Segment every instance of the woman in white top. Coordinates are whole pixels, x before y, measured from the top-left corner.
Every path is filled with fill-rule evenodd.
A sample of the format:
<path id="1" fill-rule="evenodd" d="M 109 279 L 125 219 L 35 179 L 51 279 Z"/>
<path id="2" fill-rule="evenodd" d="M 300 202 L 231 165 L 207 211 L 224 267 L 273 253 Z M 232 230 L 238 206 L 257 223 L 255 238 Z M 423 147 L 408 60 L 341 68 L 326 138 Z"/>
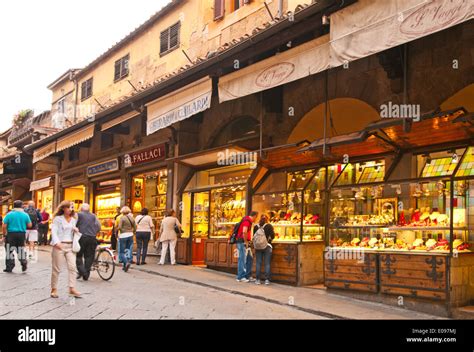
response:
<path id="1" fill-rule="evenodd" d="M 148 216 L 149 212 L 147 208 L 143 208 L 140 215 L 135 218 L 137 229 L 136 236 L 137 248 L 136 261 L 136 265 L 144 265 L 146 264 L 145 260 L 147 255 L 148 245 L 155 227 L 152 219 L 149 215 Z"/>
<path id="2" fill-rule="evenodd" d="M 173 210 L 169 210 L 166 217 L 162 220 L 160 231 L 160 241 L 162 244 L 162 249 L 161 258 L 159 264 L 164 265 L 168 248 L 170 246 L 170 256 L 172 265 L 176 265 L 176 256 L 175 251 L 177 240 L 177 235 L 176 228 L 182 231 L 182 227 L 180 223 L 176 217 L 176 212 Z"/>
<path id="3" fill-rule="evenodd" d="M 52 257 L 51 298 L 58 298 L 58 293 L 57 289 L 59 276 L 61 269 L 61 263 L 65 260 L 67 264 L 68 272 L 68 278 L 69 294 L 77 298 L 81 295 L 75 288 L 76 282 L 76 255 L 72 250 L 74 233 L 78 231 L 76 227 L 76 220 L 74 216 L 74 203 L 67 201 L 63 201 L 56 211 L 52 224 L 52 232 L 51 245 L 53 246 Z"/>

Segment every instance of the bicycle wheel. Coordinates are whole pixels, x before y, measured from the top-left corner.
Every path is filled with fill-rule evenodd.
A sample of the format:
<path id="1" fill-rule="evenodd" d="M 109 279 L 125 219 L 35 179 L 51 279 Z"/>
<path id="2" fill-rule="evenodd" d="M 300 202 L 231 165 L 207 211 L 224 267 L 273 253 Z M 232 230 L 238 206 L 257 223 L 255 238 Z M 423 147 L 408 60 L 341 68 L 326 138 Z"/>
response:
<path id="1" fill-rule="evenodd" d="M 97 271 L 99 275 L 104 281 L 108 281 L 113 277 L 115 270 L 115 263 L 113 259 L 113 257 L 110 252 L 106 250 L 101 250 L 97 258 Z"/>

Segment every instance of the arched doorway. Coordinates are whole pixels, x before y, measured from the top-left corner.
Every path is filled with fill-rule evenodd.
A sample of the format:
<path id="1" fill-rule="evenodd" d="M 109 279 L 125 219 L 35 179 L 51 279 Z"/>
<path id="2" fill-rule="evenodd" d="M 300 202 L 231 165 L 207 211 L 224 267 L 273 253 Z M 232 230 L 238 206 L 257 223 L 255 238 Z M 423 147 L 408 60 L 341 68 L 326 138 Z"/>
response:
<path id="1" fill-rule="evenodd" d="M 369 123 L 380 119 L 379 113 L 370 105 L 360 100 L 352 98 L 338 98 L 329 101 L 330 111 L 330 115 L 332 118 L 332 127 L 328 118 L 327 133 L 327 137 L 346 134 L 358 131 L 366 127 Z M 325 105 L 323 102 L 306 114 L 299 122 L 293 130 L 288 139 L 288 143 L 296 143 L 305 140 L 313 141 L 324 136 L 324 127 Z"/>

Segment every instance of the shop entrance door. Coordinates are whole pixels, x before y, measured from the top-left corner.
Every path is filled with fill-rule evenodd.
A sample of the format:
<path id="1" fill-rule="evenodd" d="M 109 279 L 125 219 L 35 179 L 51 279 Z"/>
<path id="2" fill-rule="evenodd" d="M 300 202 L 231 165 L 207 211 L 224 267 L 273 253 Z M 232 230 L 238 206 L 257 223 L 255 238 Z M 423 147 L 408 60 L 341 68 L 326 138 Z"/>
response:
<path id="1" fill-rule="evenodd" d="M 209 234 L 209 192 L 194 193 L 193 206 L 192 229 L 193 233 L 192 238 L 192 265 L 199 266 L 205 266 L 205 243 L 208 238 Z"/>

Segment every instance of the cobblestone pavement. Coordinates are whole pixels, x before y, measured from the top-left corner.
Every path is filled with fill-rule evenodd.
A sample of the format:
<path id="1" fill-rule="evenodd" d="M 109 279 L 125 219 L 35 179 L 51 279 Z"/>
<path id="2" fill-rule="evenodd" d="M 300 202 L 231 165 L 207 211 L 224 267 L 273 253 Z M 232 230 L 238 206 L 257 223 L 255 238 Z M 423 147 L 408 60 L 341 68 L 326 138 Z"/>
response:
<path id="1" fill-rule="evenodd" d="M 27 272 L 22 274 L 18 262 L 13 274 L 0 273 L 0 319 L 238 319 L 242 318 L 251 319 L 324 319 L 324 317 L 309 313 L 289 307 L 262 301 L 166 278 L 135 270 L 125 273 L 118 269 L 113 279 L 109 282 L 101 281 L 95 272 L 89 282 L 78 281 L 77 289 L 83 293 L 83 298 L 74 300 L 69 298 L 67 294 L 66 271 L 61 273 L 59 290 L 60 298 L 56 300 L 49 298 L 50 288 L 50 253 L 40 252 L 38 263 L 31 263 Z"/>
<path id="2" fill-rule="evenodd" d="M 128 274 L 118 269 L 113 279 L 109 282 L 103 282 L 94 272 L 89 282 L 78 281 L 77 289 L 83 293 L 83 298 L 75 300 L 68 298 L 66 284 L 66 272 L 61 273 L 60 282 L 60 298 L 56 300 L 49 298 L 50 266 L 50 253 L 43 248 L 38 253 L 38 261 L 31 264 L 27 272 L 23 274 L 18 263 L 14 274 L 0 273 L 0 319 L 430 319 L 439 319 L 436 317 L 406 309 L 352 299 L 328 293 L 324 290 L 302 288 L 273 284 L 269 286 L 257 286 L 253 284 L 237 283 L 233 275 L 216 272 L 211 270 L 185 266 L 157 266 L 155 258 L 148 258 L 149 265 L 138 267 L 134 265 Z"/>

